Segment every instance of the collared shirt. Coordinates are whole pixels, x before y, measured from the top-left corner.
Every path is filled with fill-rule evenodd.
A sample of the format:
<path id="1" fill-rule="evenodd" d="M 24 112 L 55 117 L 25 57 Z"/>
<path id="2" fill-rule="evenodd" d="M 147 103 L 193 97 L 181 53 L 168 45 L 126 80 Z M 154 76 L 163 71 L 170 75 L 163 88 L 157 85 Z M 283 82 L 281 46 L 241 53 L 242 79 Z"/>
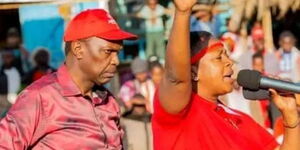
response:
<path id="1" fill-rule="evenodd" d="M 170 114 L 165 111 L 161 105 L 158 98 L 158 94 L 155 95 L 154 106 L 155 110 L 152 119 L 152 124 L 154 140 L 154 149 L 157 150 L 228 150 L 274 150 L 278 145 L 272 135 L 260 126 L 252 119 L 244 113 L 231 109 L 222 104 L 215 104 L 204 99 L 193 92 L 190 103 L 183 111 L 178 114 Z"/>
<path id="2" fill-rule="evenodd" d="M 73 150 L 77 149 L 84 150 L 97 150 L 101 149 L 118 150 L 122 149 L 121 139 L 123 134 L 119 124 L 120 113 L 119 108 L 113 96 L 105 89 L 101 87 L 94 88 L 95 93 L 93 98 L 88 98 L 83 96 L 78 88 L 72 80 L 65 65 L 59 68 L 58 72 L 47 75 L 34 83 L 24 90 L 19 96 L 16 103 L 12 107 L 5 118 L 0 121 L 0 149 L 14 150 L 28 149 L 37 150 L 60 149 Z"/>

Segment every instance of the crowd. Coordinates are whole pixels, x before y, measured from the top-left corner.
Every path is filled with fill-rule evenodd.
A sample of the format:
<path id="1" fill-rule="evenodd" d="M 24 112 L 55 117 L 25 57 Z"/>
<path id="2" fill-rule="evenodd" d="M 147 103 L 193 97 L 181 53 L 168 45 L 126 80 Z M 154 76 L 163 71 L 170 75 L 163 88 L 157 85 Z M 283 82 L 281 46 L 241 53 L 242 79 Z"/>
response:
<path id="1" fill-rule="evenodd" d="M 160 4 L 158 0 L 154 0 L 140 1 L 137 0 L 133 1 L 120 0 L 115 3 L 113 9 L 111 9 L 111 12 L 115 17 L 123 28 L 127 29 L 141 35 L 141 39 L 145 38 L 146 42 L 146 59 L 154 55 L 158 57 L 163 64 L 165 55 L 165 48 L 169 35 L 173 21 L 175 9 L 175 7 L 172 1 L 166 1 L 164 6 Z M 222 20 L 219 14 L 227 10 L 226 7 L 213 7 L 209 5 L 200 4 L 193 8 L 193 14 L 191 18 L 191 23 L 190 27 L 192 31 L 207 31 L 218 37 L 224 32 Z"/>
<path id="2" fill-rule="evenodd" d="M 8 31 L 4 47 L 1 48 L 0 53 L 1 54 L 0 61 L 1 66 L 0 75 L 0 91 L 1 97 L 0 104 L 0 116 L 3 117 L 12 104 L 14 104 L 18 94 L 23 88 L 29 85 L 33 82 L 39 79 L 44 75 L 51 73 L 55 71 L 55 69 L 49 66 L 50 55 L 47 49 L 41 48 L 36 49 L 31 55 L 23 46 L 19 31 L 16 28 L 12 27 Z"/>
<path id="3" fill-rule="evenodd" d="M 125 149 L 132 150 L 148 150 L 153 149 L 152 140 L 151 117 L 155 110 L 153 104 L 155 93 L 165 73 L 164 67 L 166 46 L 166 39 L 169 35 L 173 22 L 175 7 L 170 1 L 168 9 L 159 4 L 157 0 L 148 0 L 140 9 L 135 8 L 131 8 L 132 16 L 143 20 L 144 24 L 146 44 L 146 60 L 137 57 L 132 60 L 130 67 L 132 77 L 126 81 L 121 83 L 121 87 L 116 97 L 123 108 L 121 121 L 121 125 L 125 132 L 123 142 Z M 198 6 L 193 12 L 190 21 L 190 27 L 191 31 L 206 31 L 211 33 L 225 43 L 229 54 L 234 61 L 234 67 L 237 72 L 242 69 L 251 69 L 259 71 L 264 75 L 268 75 L 277 76 L 286 80 L 296 82 L 300 82 L 300 52 L 296 46 L 297 40 L 291 31 L 285 31 L 281 33 L 278 41 L 279 47 L 274 49 L 269 49 L 265 48 L 264 34 L 262 26 L 260 22 L 256 22 L 252 27 L 249 36 L 233 32 L 228 29 L 227 32 L 221 33 L 218 29 L 219 25 L 215 18 L 220 11 L 213 8 Z M 0 112 L 0 117 L 4 117 L 11 105 L 15 103 L 16 98 L 19 92 L 24 88 L 45 75 L 57 71 L 49 65 L 50 55 L 47 49 L 39 48 L 30 54 L 23 46 L 19 31 L 14 28 L 10 28 L 7 33 L 5 47 L 0 49 Z M 270 131 L 277 139 L 279 143 L 283 141 L 283 122 L 279 112 L 269 100 L 248 101 L 243 98 L 242 89 L 235 81 L 233 92 L 222 97 L 222 101 L 230 107 L 241 111 L 251 116 L 261 125 Z M 128 24 L 128 20 L 125 20 L 125 24 Z M 123 74 L 119 74 L 121 79 Z M 167 15 L 167 19 L 163 18 Z"/>

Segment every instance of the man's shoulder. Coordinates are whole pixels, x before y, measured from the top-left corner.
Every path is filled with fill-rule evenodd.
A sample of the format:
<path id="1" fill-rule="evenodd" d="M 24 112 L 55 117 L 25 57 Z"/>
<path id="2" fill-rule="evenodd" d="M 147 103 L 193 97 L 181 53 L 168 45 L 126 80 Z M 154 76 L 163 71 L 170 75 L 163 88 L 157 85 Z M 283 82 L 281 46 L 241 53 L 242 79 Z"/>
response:
<path id="1" fill-rule="evenodd" d="M 46 91 L 48 90 L 46 89 L 53 88 L 53 86 L 57 83 L 56 72 L 54 73 L 52 73 L 44 76 L 38 80 L 29 85 L 25 90 L 29 92 L 37 91 L 38 90 L 39 92 Z"/>

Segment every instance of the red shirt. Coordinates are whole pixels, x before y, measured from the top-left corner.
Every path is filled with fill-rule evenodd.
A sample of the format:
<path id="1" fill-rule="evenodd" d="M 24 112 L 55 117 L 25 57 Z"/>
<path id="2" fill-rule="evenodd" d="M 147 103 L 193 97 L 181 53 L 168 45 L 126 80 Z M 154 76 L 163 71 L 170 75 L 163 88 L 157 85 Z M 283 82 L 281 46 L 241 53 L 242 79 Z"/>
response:
<path id="1" fill-rule="evenodd" d="M 77 86 L 75 84 L 68 73 L 67 69 L 64 65 L 59 68 L 58 72 L 46 76 L 35 82 L 23 91 L 19 96 L 16 102 L 12 107 L 5 118 L 0 121 L 0 149 L 19 150 L 23 149 L 42 150 L 58 149 L 79 150 L 92 150 L 101 149 L 118 150 L 122 149 L 121 139 L 123 132 L 120 128 L 119 124 L 120 110 L 113 96 L 106 90 L 100 87 L 95 88 L 95 95 L 93 99 L 83 97 Z"/>
<path id="2" fill-rule="evenodd" d="M 154 149 L 157 150 L 271 150 L 275 149 L 278 145 L 272 135 L 271 135 L 264 129 L 260 126 L 252 119 L 244 113 L 231 109 L 221 104 L 216 104 L 208 101 L 193 93 L 191 97 L 190 105 L 180 113 L 176 115 L 170 114 L 165 111 L 160 104 L 157 94 L 156 94 L 154 102 L 154 111 L 152 123 L 154 142 Z"/>

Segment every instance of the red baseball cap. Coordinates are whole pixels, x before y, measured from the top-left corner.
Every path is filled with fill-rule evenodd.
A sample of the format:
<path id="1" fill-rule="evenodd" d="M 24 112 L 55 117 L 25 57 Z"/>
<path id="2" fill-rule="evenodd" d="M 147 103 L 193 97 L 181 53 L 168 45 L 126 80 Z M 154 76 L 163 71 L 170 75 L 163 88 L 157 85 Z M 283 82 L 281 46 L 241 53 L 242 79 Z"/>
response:
<path id="1" fill-rule="evenodd" d="M 92 37 L 94 36 L 97 37 L 108 40 L 136 40 L 137 36 L 133 34 L 123 31 L 118 25 L 115 20 L 111 17 L 109 13 L 102 9 L 90 9 L 80 13 L 71 20 L 66 29 L 64 36 L 64 40 L 65 42 Z"/>

